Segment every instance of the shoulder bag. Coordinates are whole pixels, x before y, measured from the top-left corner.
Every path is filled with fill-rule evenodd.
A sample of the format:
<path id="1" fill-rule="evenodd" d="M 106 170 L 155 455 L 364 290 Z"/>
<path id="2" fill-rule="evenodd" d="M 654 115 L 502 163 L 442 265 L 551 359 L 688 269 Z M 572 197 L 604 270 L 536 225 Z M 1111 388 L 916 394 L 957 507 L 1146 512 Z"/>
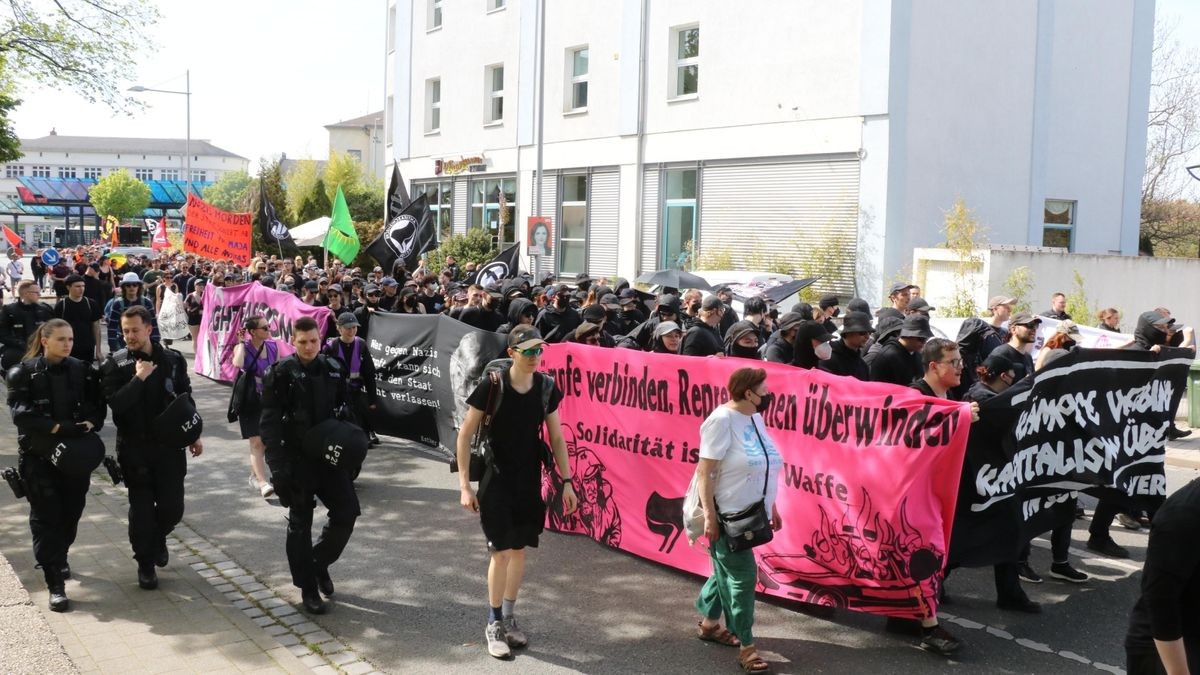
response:
<path id="1" fill-rule="evenodd" d="M 745 550 L 770 542 L 774 533 L 766 507 L 765 500 L 770 473 L 769 455 L 756 421 L 752 418 L 751 423 L 760 442 L 767 465 L 762 498 L 756 503 L 740 512 L 732 514 L 723 514 L 717 506 L 719 519 L 729 551 L 734 552 Z"/>
<path id="2" fill-rule="evenodd" d="M 256 393 L 256 379 L 252 369 L 257 367 L 257 361 L 262 355 L 267 343 L 264 341 L 263 345 L 251 361 L 250 358 L 250 350 L 244 347 L 244 359 L 243 366 L 239 370 L 232 387 L 227 413 L 227 418 L 230 423 L 238 421 L 242 410 L 248 401 L 252 400 Z M 246 368 L 249 363 L 251 368 Z"/>

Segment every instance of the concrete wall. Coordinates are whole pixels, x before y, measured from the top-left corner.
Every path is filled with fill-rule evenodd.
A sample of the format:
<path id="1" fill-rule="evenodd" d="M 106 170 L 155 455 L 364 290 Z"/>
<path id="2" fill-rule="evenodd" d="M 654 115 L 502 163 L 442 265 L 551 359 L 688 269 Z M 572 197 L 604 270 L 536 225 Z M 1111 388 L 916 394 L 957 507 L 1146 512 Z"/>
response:
<path id="1" fill-rule="evenodd" d="M 1054 292 L 1073 293 L 1074 274 L 1077 270 L 1084 280 L 1083 289 L 1093 310 L 1112 306 L 1122 313 L 1122 328 L 1128 332 L 1136 324 L 1136 315 L 1159 306 L 1167 307 L 1180 322 L 1194 326 L 1200 325 L 1200 297 L 1194 290 L 1200 287 L 1200 259 L 1144 257 L 1090 254 L 1064 254 L 1059 252 L 992 250 L 976 252 L 983 264 L 981 270 L 968 281 L 978 306 L 985 307 L 988 297 L 1005 293 L 1005 283 L 1013 270 L 1023 266 L 1030 270 L 1033 285 L 1028 299 L 1036 314 L 1048 309 L 1050 297 Z M 954 290 L 952 254 L 943 249 L 919 249 L 914 252 L 913 264 L 925 295 L 933 306 L 945 307 Z M 1096 325 L 1095 316 L 1073 317 L 1081 324 Z M 934 314 L 945 316 L 945 311 Z"/>

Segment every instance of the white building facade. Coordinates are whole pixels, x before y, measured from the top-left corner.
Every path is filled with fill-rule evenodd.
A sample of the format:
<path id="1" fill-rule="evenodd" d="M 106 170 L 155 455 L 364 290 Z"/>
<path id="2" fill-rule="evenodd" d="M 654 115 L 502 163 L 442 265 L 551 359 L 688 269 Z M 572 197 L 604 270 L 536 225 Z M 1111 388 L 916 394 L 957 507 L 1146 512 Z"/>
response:
<path id="1" fill-rule="evenodd" d="M 48 136 L 21 140 L 22 159 L 4 164 L 0 177 L 0 194 L 3 198 L 20 201 L 18 190 L 20 177 L 97 180 L 118 170 L 125 169 L 136 178 L 147 182 L 160 180 L 186 181 L 187 158 L 185 148 L 190 149 L 192 156 L 190 165 L 193 184 L 214 182 L 229 171 L 248 172 L 249 160 L 201 139 L 191 139 L 189 145 L 186 139 L 170 139 L 67 136 L 52 131 Z M 22 235 L 31 242 L 48 240 L 49 230 L 62 225 L 64 219 L 27 216 L 21 219 Z"/>
<path id="2" fill-rule="evenodd" d="M 383 177 L 384 162 L 383 151 L 384 111 L 372 113 L 324 126 L 329 134 L 329 158 L 348 154 L 362 165 L 365 175 L 378 180 Z"/>
<path id="3" fill-rule="evenodd" d="M 884 282 L 905 273 L 914 248 L 942 242 L 943 212 L 961 197 L 986 226 L 990 243 L 1062 247 L 1076 252 L 1136 255 L 1154 14 L 1153 0 L 1013 0 L 861 0 L 832 4 L 810 0 L 748 5 L 737 13 L 717 0 L 589 0 L 545 4 L 544 67 L 538 67 L 540 3 L 535 0 L 388 0 L 385 154 L 398 160 L 406 182 L 430 195 L 445 234 L 484 226 L 503 244 L 526 241 L 526 217 L 543 214 L 553 220 L 550 250 L 539 266 L 562 275 L 623 276 L 691 263 L 701 254 L 725 250 L 741 268 L 770 257 L 827 256 L 833 241 L 844 251 L 834 287 L 878 302 Z M 534 185 L 540 155 L 543 174 Z"/>

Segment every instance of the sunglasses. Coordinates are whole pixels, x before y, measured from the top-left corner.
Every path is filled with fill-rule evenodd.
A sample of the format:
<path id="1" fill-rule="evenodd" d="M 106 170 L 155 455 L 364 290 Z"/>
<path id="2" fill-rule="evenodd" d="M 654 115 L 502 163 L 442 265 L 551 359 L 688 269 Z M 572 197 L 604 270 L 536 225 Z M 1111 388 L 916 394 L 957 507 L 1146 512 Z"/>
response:
<path id="1" fill-rule="evenodd" d="M 541 356 L 543 352 L 543 348 L 541 346 L 537 346 L 531 348 L 522 350 L 518 350 L 518 353 L 523 356 L 529 358 L 533 358 Z"/>
<path id="2" fill-rule="evenodd" d="M 383 297 L 381 293 L 380 293 L 373 292 L 366 295 L 369 297 L 375 298 L 379 297 Z"/>

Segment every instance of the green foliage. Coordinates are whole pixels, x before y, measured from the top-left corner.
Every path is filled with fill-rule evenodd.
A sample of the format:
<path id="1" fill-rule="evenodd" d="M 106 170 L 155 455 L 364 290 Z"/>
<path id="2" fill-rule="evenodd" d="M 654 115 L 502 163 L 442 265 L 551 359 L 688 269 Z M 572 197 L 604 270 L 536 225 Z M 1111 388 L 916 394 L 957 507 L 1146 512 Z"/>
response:
<path id="1" fill-rule="evenodd" d="M 309 194 L 305 196 L 296 215 L 297 224 L 302 224 L 323 216 L 329 216 L 332 211 L 332 204 L 326 192 L 323 179 L 318 178 Z"/>
<path id="2" fill-rule="evenodd" d="M 942 230 L 946 238 L 943 246 L 955 254 L 954 273 L 954 288 L 950 301 L 944 309 L 945 315 L 951 317 L 969 317 L 977 315 L 981 312 L 974 299 L 973 276 L 982 269 L 982 259 L 976 252 L 985 241 L 984 229 L 960 197 L 946 213 Z"/>
<path id="3" fill-rule="evenodd" d="M 821 295 L 838 289 L 854 288 L 854 280 L 842 278 L 846 271 L 846 260 L 853 260 L 855 252 L 850 236 L 839 234 L 831 234 L 816 244 L 803 247 L 798 243 L 793 246 L 799 254 L 802 248 L 805 252 L 794 275 L 800 278 L 819 277 L 819 281 L 801 290 L 800 295 L 801 300 L 810 304 L 819 301 Z M 853 274 L 852 264 L 849 272 Z"/>
<path id="4" fill-rule="evenodd" d="M 352 218 L 356 223 L 360 221 L 382 220 L 384 208 L 384 192 L 381 188 L 377 190 L 368 190 L 360 189 L 344 195 Z"/>
<path id="5" fill-rule="evenodd" d="M 325 184 L 329 199 L 332 201 L 337 187 L 341 185 L 344 195 L 348 196 L 352 193 L 360 191 L 364 185 L 364 171 L 358 160 L 348 154 L 332 155 L 326 163 L 322 177 Z"/>
<path id="6" fill-rule="evenodd" d="M 1031 270 L 1025 266 L 1020 266 L 1010 271 L 1003 285 L 1004 293 L 1017 300 L 1012 309 L 1014 313 L 1021 312 L 1033 312 L 1029 300 L 1034 282 Z"/>
<path id="7" fill-rule="evenodd" d="M 214 183 L 205 189 L 203 193 L 203 199 L 217 208 L 227 211 L 245 213 L 253 210 L 258 206 L 255 200 L 256 192 L 252 189 L 254 180 L 247 172 L 226 172 Z"/>
<path id="8" fill-rule="evenodd" d="M 695 269 L 706 270 L 730 270 L 735 269 L 731 251 L 727 248 L 715 245 L 711 245 L 704 248 L 701 252 L 695 265 Z"/>
<path id="9" fill-rule="evenodd" d="M 22 102 L 7 93 L 0 93 L 0 162 L 9 162 L 19 160 L 22 156 L 20 139 L 13 128 L 8 115 Z"/>
<path id="10" fill-rule="evenodd" d="M 293 223 L 298 224 L 311 220 L 311 218 L 304 219 L 300 217 L 301 209 L 305 200 L 312 195 L 315 185 L 320 178 L 316 161 L 308 159 L 298 161 L 292 170 L 283 178 L 286 189 L 286 210 L 291 216 Z M 273 204 L 277 210 L 281 209 L 281 204 Z M 327 194 L 325 199 L 331 201 L 331 197 Z M 328 209 L 323 215 L 329 215 Z"/>
<path id="11" fill-rule="evenodd" d="M 102 177 L 89 191 L 90 202 L 99 216 L 105 218 L 111 215 L 123 221 L 139 215 L 146 209 L 150 202 L 151 192 L 149 186 L 133 177 L 125 168 Z"/>
<path id="12" fill-rule="evenodd" d="M 1066 306 L 1065 311 L 1073 317 L 1075 321 L 1084 324 L 1088 324 L 1100 309 L 1090 304 L 1085 289 L 1085 282 L 1079 270 L 1073 270 L 1073 285 L 1071 291 L 1066 294 Z"/>
<path id="13" fill-rule="evenodd" d="M 437 249 L 426 253 L 425 258 L 429 268 L 434 274 L 439 273 L 447 256 L 454 256 L 461 269 L 468 262 L 485 263 L 493 258 L 499 251 L 492 245 L 492 235 L 484 228 L 472 228 L 462 235 L 453 235 L 442 240 L 441 246 Z"/>
<path id="14" fill-rule="evenodd" d="M 135 72 L 139 53 L 154 41 L 148 39 L 146 30 L 157 22 L 159 14 L 155 3 L 148 0 L 57 0 L 50 2 L 35 0 L 10 0 L 0 4 L 0 53 L 5 55 L 8 76 L 50 88 L 66 87 L 90 102 L 100 101 L 115 109 L 127 112 L 139 108 L 138 102 L 124 92 L 129 74 Z"/>
<path id="15" fill-rule="evenodd" d="M 379 235 L 383 228 L 384 221 L 380 218 L 375 220 L 359 221 L 355 218 L 354 227 L 362 247 L 352 266 L 359 267 L 364 270 L 370 270 L 379 263 L 366 252 L 367 245 Z"/>

